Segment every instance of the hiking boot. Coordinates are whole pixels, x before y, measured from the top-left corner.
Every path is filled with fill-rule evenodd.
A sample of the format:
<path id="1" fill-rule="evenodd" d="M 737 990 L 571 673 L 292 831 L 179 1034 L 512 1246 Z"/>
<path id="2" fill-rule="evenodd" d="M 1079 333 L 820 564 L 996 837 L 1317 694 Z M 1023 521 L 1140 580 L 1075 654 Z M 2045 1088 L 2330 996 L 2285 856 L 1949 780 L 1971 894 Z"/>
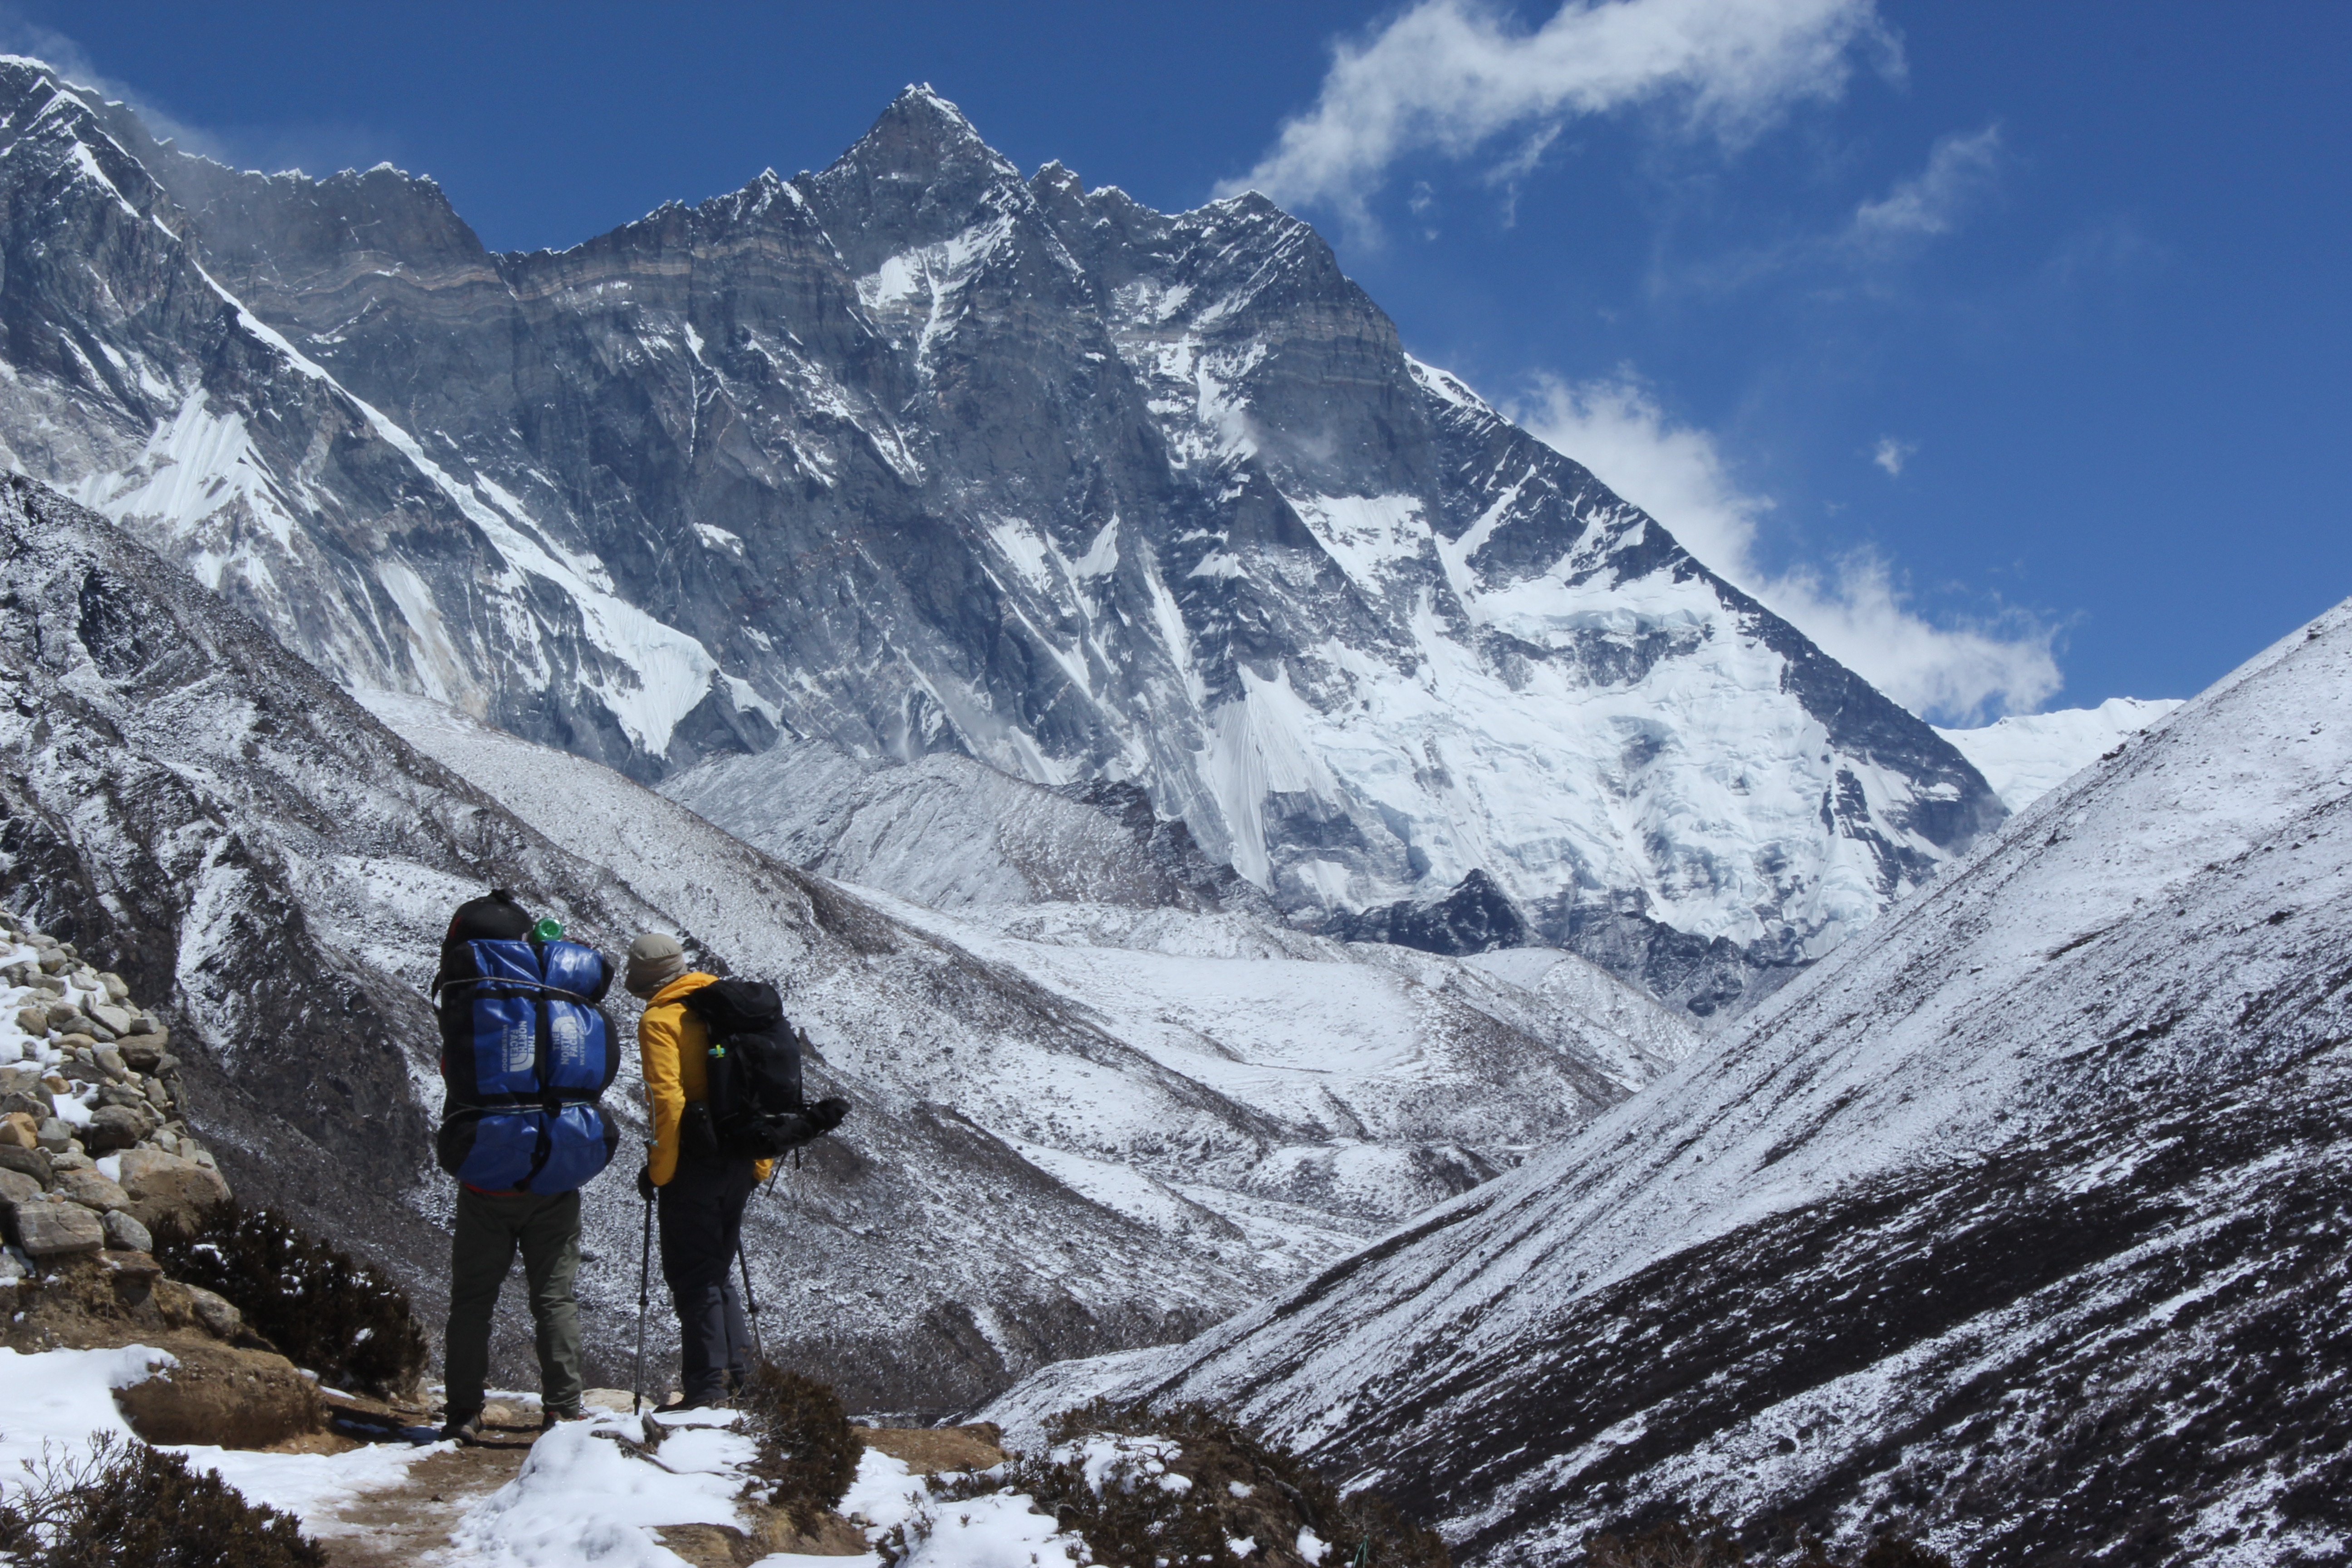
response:
<path id="1" fill-rule="evenodd" d="M 540 1428 L 542 1433 L 551 1429 L 560 1423 L 583 1421 L 588 1419 L 588 1413 L 580 1405 L 574 1405 L 568 1406 L 558 1406 L 543 1411 Z"/>
<path id="2" fill-rule="evenodd" d="M 482 1439 L 484 1432 L 483 1416 L 480 1411 L 464 1413 L 450 1412 L 439 1431 L 441 1439 L 453 1440 L 468 1446 L 478 1444 Z"/>

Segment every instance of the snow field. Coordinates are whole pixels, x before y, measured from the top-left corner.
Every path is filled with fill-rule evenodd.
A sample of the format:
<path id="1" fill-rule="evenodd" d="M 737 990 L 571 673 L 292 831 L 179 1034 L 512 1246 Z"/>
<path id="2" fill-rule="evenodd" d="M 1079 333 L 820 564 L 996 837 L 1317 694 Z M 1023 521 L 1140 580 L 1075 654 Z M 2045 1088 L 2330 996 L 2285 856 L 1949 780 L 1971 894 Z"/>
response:
<path id="1" fill-rule="evenodd" d="M 26 1354 L 0 1346 L 0 1493 L 26 1483 L 24 1462 L 80 1459 L 101 1435 L 136 1441 L 115 1403 L 112 1393 L 156 1376 L 168 1378 L 178 1361 L 166 1352 L 140 1345 L 103 1350 L 56 1350 Z M 335 1510 L 366 1492 L 398 1484 L 415 1460 L 455 1446 L 375 1445 L 336 1455 L 273 1454 L 196 1445 L 168 1447 L 199 1470 L 214 1470 L 253 1502 L 268 1504 L 297 1516 L 312 1533 L 333 1536 Z"/>

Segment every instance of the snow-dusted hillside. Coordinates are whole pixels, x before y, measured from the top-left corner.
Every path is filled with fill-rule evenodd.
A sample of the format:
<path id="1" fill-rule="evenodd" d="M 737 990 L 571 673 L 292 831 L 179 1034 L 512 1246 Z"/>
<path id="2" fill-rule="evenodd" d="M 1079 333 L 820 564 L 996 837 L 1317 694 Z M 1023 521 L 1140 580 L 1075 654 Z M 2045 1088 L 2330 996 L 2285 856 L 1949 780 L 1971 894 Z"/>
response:
<path id="1" fill-rule="evenodd" d="M 2181 706 L 2180 700 L 2114 698 L 2095 708 L 2004 717 L 1989 726 L 1969 730 L 1938 730 L 1982 774 L 2011 812 L 2019 812 L 2131 736 L 2151 726 Z"/>
<path id="2" fill-rule="evenodd" d="M 2343 1391 L 2352 1379 L 2352 605 L 2298 632 L 2013 820 L 1992 845 L 1561 1150 L 1418 1220 L 1294 1293 L 1181 1348 L 1047 1370 L 995 1409 L 1015 1426 L 1100 1392 L 1226 1401 L 1442 1517 L 1466 1562 L 1556 1563 L 1606 1521 L 1678 1503 L 1743 1520 L 1791 1516 L 1836 1535 L 1900 1521 L 1966 1562 L 2339 1563 L 2352 1548 Z"/>
<path id="3" fill-rule="evenodd" d="M 113 516 L 347 687 L 424 694 L 647 780 L 786 735 L 898 761 L 960 752 L 1034 783 L 1125 782 L 1291 910 L 1332 915 L 1440 893 L 1483 870 L 1536 931 L 1705 1015 L 1729 1013 L 1920 886 L 2002 816 L 1998 800 L 1952 747 L 1687 554 L 1664 528 L 1433 368 L 1416 363 L 1315 231 L 1254 195 L 1163 216 L 1052 164 L 1025 181 L 938 94 L 910 88 L 828 169 L 657 212 L 564 253 L 489 254 L 432 184 L 385 167 L 323 179 L 235 172 L 160 143 L 121 105 L 18 58 L 0 59 L 0 197 L 14 327 L 0 347 L 0 441 L 11 463 Z"/>
<path id="4" fill-rule="evenodd" d="M 1196 910 L 1272 910 L 1263 894 L 1226 866 L 1211 864 L 1181 822 L 1160 819 L 1139 788 L 1097 783 L 1047 789 L 955 753 L 934 753 L 909 764 L 856 755 L 829 742 L 784 741 L 756 755 L 721 755 L 663 782 L 660 792 L 747 842 L 794 865 L 934 909 L 1054 901 Z"/>
<path id="5" fill-rule="evenodd" d="M 20 477 L 0 479 L 1 882 L 6 900 L 164 1005 L 194 1095 L 189 1119 L 247 1198 L 277 1205 L 394 1268 L 430 1312 L 443 1288 L 448 1184 L 428 1166 L 438 1043 L 424 995 L 450 906 L 501 884 L 609 952 L 647 925 L 673 930 L 734 969 L 778 976 L 824 1055 L 816 1078 L 856 1103 L 857 1116 L 754 1206 L 749 1246 L 763 1295 L 784 1305 L 775 1346 L 868 1407 L 953 1408 L 1053 1357 L 1183 1336 L 1313 1270 L 1375 1228 L 1557 1138 L 1650 1074 L 1682 1026 L 1582 964 L 1579 984 L 1616 994 L 1618 1028 L 1549 1013 L 1543 985 L 1505 984 L 1450 960 L 1403 968 L 1239 916 L 1111 910 L 1174 922 L 1157 942 L 1202 950 L 1178 964 L 1200 982 L 1191 1030 L 1117 1012 L 1132 973 L 1056 980 L 1034 956 L 1075 951 L 923 916 L 913 925 L 853 892 L 778 863 L 609 769 L 423 709 L 402 721 L 459 771 L 413 747 L 252 625 L 101 520 Z M 1304 1090 L 1297 1025 L 1249 1005 L 1246 942 L 1290 944 L 1375 1038 L 1321 1098 Z M 586 1191 L 590 1250 L 628 1257 L 638 1217 L 627 1157 Z M 591 1345 L 610 1357 L 635 1303 L 622 1268 L 583 1276 Z M 612 1103 L 640 1131 L 627 1071 Z M 1187 936 L 1188 918 L 1226 925 Z"/>
<path id="6" fill-rule="evenodd" d="M 1559 952 L 1524 984 L 1455 959 L 1342 946 L 1248 916 L 1063 903 L 965 909 L 951 916 L 863 889 L 851 891 L 892 921 L 1023 985 L 1088 1033 L 1080 1049 L 1063 1037 L 917 1047 L 898 1029 L 852 1023 L 867 977 L 811 973 L 795 943 L 762 941 L 757 912 L 732 906 L 705 867 L 744 850 L 695 815 L 595 763 L 534 745 L 415 699 L 375 697 L 370 702 L 393 727 L 580 858 L 605 868 L 650 902 L 680 913 L 737 967 L 777 976 L 836 1067 L 908 1099 L 945 1100 L 1087 1196 L 1255 1269 L 1268 1289 L 1329 1260 L 1358 1238 L 1486 1178 L 1646 1082 L 1691 1047 L 1688 1024 L 1578 959 Z M 1580 974 L 1544 981 L 1563 964 Z"/>

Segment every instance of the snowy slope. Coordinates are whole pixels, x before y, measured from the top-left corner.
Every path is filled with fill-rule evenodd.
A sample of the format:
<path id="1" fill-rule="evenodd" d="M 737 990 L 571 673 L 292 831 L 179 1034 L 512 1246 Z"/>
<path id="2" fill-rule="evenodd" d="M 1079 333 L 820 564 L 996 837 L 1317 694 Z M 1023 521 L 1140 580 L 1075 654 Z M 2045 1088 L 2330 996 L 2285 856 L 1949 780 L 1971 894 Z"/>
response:
<path id="1" fill-rule="evenodd" d="M 828 742 L 783 741 L 759 754 L 719 756 L 662 782 L 661 792 L 741 839 L 792 864 L 935 909 L 1055 901 L 1197 910 L 1271 908 L 1253 886 L 1200 853 L 1183 823 L 1160 821 L 1139 788 L 1098 784 L 1047 789 L 955 753 L 934 753 L 909 764 L 855 755 Z"/>
<path id="2" fill-rule="evenodd" d="M 2004 717 L 1989 726 L 1969 730 L 1938 729 L 1937 732 L 1960 751 L 1985 778 L 2012 812 L 2021 810 L 2134 734 L 2151 726 L 2181 706 L 2180 700 L 2114 698 L 2095 708 Z"/>
<path id="3" fill-rule="evenodd" d="M 916 1043 L 891 1019 L 871 1016 L 866 976 L 814 973 L 787 931 L 762 937 L 757 900 L 747 909 L 709 869 L 746 852 L 703 819 L 596 764 L 498 732 L 420 700 L 377 697 L 370 704 L 397 731 L 581 858 L 605 868 L 648 901 L 686 917 L 740 969 L 778 976 L 835 1067 L 910 1099 L 940 1098 L 1033 1157 L 1045 1151 L 1054 1174 L 1126 1214 L 1145 1187 L 1181 1231 L 1224 1247 L 1247 1229 L 1267 1245 L 1233 1256 L 1275 1286 L 1333 1257 L 1326 1235 L 1360 1235 L 1466 1189 L 1644 1083 L 1689 1046 L 1689 1026 L 1575 959 L 1593 994 L 1617 1004 L 1619 1027 L 1561 1009 L 1539 985 L 1519 986 L 1454 960 L 1343 947 L 1242 916 L 1069 905 L 1018 906 L 997 913 L 1018 935 L 992 928 L 983 909 L 946 916 L 870 890 L 851 889 L 887 920 L 1034 994 L 1085 1033 L 1068 1039 Z M 1268 1200 L 1297 1211 L 1312 1236 L 1287 1239 L 1249 1219 Z"/>
<path id="4" fill-rule="evenodd" d="M 1849 1536 L 1904 1518 L 1965 1559 L 2197 1563 L 2339 1561 L 2350 1542 L 2340 1390 L 2352 1376 L 2352 1280 L 2345 1241 L 2352 1038 L 2352 606 L 2339 606 L 2017 817 L 1990 847 L 1559 1152 L 1422 1218 L 1290 1296 L 1177 1349 L 1045 1372 L 996 1408 L 1015 1425 L 1101 1391 L 1226 1400 L 1440 1512 L 1469 1562 L 1555 1562 L 1607 1519 L 1675 1500 L 1743 1520 L 1786 1513 Z"/>
<path id="5" fill-rule="evenodd" d="M 502 885 L 610 952 L 647 925 L 678 931 L 702 951 L 783 975 L 831 1060 L 811 1070 L 857 1104 L 856 1118 L 754 1205 L 748 1242 L 762 1296 L 782 1306 L 770 1345 L 834 1379 L 865 1408 L 940 1408 L 977 1398 L 1044 1358 L 1181 1336 L 1245 1304 L 1299 1267 L 1222 1223 L 1189 1237 L 1096 1204 L 989 1133 L 959 1109 L 951 1080 L 861 1077 L 856 1057 L 1131 1062 L 1146 1069 L 1130 1089 L 1170 1131 L 1256 1129 L 1252 1114 L 1163 1074 L 1030 983 L 888 920 L 857 899 L 738 845 L 686 811 L 574 757 L 536 752 L 620 786 L 551 792 L 538 803 L 599 840 L 635 882 L 575 856 L 404 742 L 250 623 L 98 517 L 21 478 L 0 479 L 1 868 L 7 901 L 163 1004 L 193 1092 L 189 1119 L 246 1198 L 287 1209 L 313 1229 L 390 1266 L 429 1319 L 444 1292 L 450 1184 L 429 1166 L 439 1040 L 425 995 L 450 907 L 488 885 Z M 581 1278 L 593 1380 L 623 1380 L 639 1210 L 627 1154 L 584 1192 L 588 1249 L 615 1262 Z M 610 1103 L 633 1136 L 643 1131 L 627 1058 Z M 631 1008 L 617 997 L 607 1005 L 625 1039 Z"/>
<path id="6" fill-rule="evenodd" d="M 2003 814 L 1981 778 L 1949 745 L 1685 553 L 1668 531 L 1433 368 L 1417 363 L 1315 231 L 1254 195 L 1163 216 L 1052 164 L 1025 181 L 937 93 L 910 88 L 828 169 L 657 212 L 562 253 L 489 254 L 434 184 L 385 167 L 320 180 L 233 171 L 157 142 L 130 112 L 27 60 L 0 60 L 0 187 L 18 326 L 0 347 L 0 438 L 14 463 L 116 518 L 346 686 L 427 696 L 648 781 L 787 736 L 877 759 L 961 753 L 1035 784 L 1126 783 L 1288 910 L 1324 917 L 1432 895 L 1485 871 L 1536 931 L 1706 1016 L 1730 1014 L 1925 882 Z"/>

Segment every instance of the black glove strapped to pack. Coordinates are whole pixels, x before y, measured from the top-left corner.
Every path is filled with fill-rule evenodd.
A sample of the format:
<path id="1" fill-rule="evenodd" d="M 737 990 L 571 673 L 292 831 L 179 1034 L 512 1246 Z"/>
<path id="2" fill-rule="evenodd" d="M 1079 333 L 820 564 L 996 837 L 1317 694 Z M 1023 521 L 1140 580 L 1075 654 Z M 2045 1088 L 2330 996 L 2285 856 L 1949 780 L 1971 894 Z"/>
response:
<path id="1" fill-rule="evenodd" d="M 732 1157 L 772 1159 L 808 1143 L 835 1128 L 850 1110 L 847 1101 L 832 1096 L 811 1107 L 803 1100 L 802 1064 L 807 1037 L 785 1018 L 776 988 L 763 982 L 723 978 L 685 995 L 682 1003 L 703 1022 L 710 1041 L 707 1058 L 709 1138 L 716 1152 Z M 681 1151 L 701 1141 L 701 1127 L 689 1131 L 681 1125 Z"/>

